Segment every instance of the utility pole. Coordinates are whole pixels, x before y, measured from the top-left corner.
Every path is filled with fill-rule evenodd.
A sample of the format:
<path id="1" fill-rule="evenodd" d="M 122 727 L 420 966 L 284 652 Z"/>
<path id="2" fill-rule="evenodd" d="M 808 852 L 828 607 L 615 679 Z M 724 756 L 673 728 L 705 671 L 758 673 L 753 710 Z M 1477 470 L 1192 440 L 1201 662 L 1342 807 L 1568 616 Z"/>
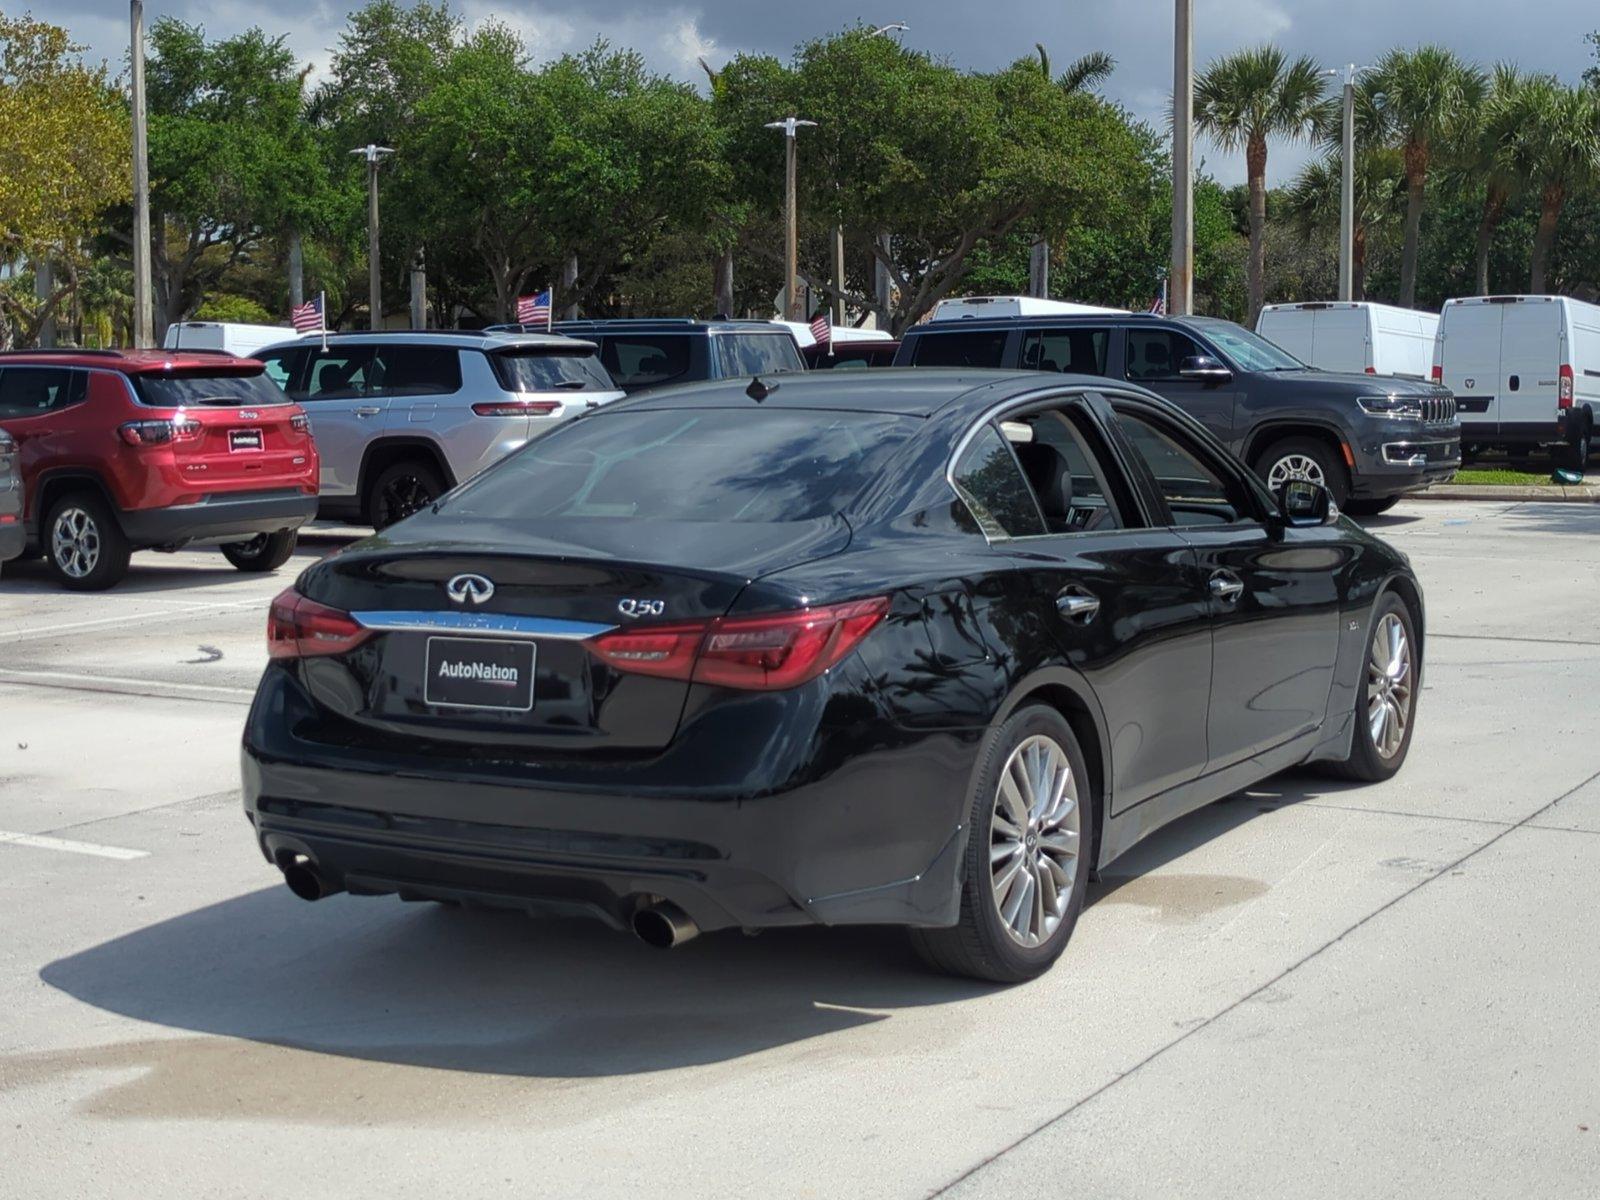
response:
<path id="1" fill-rule="evenodd" d="M 1049 294 L 1049 261 L 1050 245 L 1048 239 L 1041 237 L 1033 242 L 1030 249 L 1029 295 L 1041 298 L 1047 298 Z"/>
<path id="2" fill-rule="evenodd" d="M 816 127 L 817 122 L 790 117 L 766 124 L 765 128 L 782 130 L 785 137 L 785 285 L 783 318 L 789 320 L 802 320 L 805 316 L 800 303 L 798 281 L 798 246 L 796 137 L 799 127 Z"/>
<path id="3" fill-rule="evenodd" d="M 562 288 L 569 296 L 573 295 L 579 277 L 579 261 L 575 252 L 568 256 L 563 265 L 562 278 Z M 579 306 L 575 300 L 566 307 L 564 314 L 564 319 L 574 321 L 580 318 Z"/>
<path id="4" fill-rule="evenodd" d="M 379 247 L 379 212 L 377 182 L 378 165 L 383 157 L 395 153 L 392 148 L 370 144 L 351 150 L 351 154 L 361 156 L 367 162 L 368 189 L 369 263 L 369 299 L 370 315 L 369 328 L 377 331 L 382 325 L 381 278 L 381 265 Z"/>
<path id="5" fill-rule="evenodd" d="M 149 347 L 154 339 L 151 220 L 149 191 L 144 68 L 144 25 L 142 0 L 130 0 L 130 41 L 133 177 L 134 203 L 132 260 L 134 301 L 133 312 L 133 341 L 135 347 Z"/>
<path id="6" fill-rule="evenodd" d="M 1355 64 L 1349 64 L 1346 70 L 1343 97 L 1340 220 L 1339 299 L 1346 302 L 1353 299 L 1354 212 L 1354 125 L 1355 79 L 1359 69 Z"/>
<path id="7" fill-rule="evenodd" d="M 1193 307 L 1193 40 L 1193 0 L 1175 0 L 1175 41 L 1173 107 L 1173 184 L 1171 260 L 1169 278 L 1168 311 L 1173 315 L 1188 315 Z"/>
<path id="8" fill-rule="evenodd" d="M 289 300 L 291 307 L 297 307 L 304 302 L 304 279 L 302 238 L 298 229 L 291 229 L 287 235 L 288 279 Z"/>
<path id="9" fill-rule="evenodd" d="M 425 250 L 419 246 L 413 261 L 410 273 L 410 324 L 413 329 L 426 329 L 428 325 L 427 314 Z"/>
<path id="10" fill-rule="evenodd" d="M 833 230 L 832 247 L 832 272 L 835 292 L 831 307 L 831 322 L 835 327 L 846 325 L 844 293 L 845 289 L 845 257 L 844 236 L 842 226 L 835 226 Z"/>

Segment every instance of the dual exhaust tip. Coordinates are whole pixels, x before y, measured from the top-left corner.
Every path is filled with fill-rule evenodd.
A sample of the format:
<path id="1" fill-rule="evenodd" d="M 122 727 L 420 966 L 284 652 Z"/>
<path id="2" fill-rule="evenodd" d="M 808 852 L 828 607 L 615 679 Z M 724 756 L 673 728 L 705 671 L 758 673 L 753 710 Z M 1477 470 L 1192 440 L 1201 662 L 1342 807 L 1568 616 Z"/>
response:
<path id="1" fill-rule="evenodd" d="M 632 917 L 632 929 L 636 936 L 647 945 L 664 950 L 675 948 L 696 937 L 700 931 L 694 921 L 684 910 L 669 901 L 657 901 L 639 908 Z M 295 855 L 281 867 L 285 884 L 294 895 L 308 902 L 316 901 L 343 891 L 343 887 L 329 881 L 306 855 Z"/>

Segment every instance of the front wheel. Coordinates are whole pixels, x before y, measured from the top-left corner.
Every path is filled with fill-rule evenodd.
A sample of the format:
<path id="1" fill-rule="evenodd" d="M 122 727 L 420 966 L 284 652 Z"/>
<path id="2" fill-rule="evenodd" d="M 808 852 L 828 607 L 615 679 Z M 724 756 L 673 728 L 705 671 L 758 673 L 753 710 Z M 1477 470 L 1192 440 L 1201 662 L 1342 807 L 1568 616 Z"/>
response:
<path id="1" fill-rule="evenodd" d="M 953 928 L 911 930 L 912 945 L 926 962 L 941 971 L 1001 983 L 1019 983 L 1044 973 L 1063 952 L 1083 906 L 1094 839 L 1095 801 L 1081 750 L 1067 721 L 1053 708 L 1028 705 L 995 730 L 985 748 L 970 804 L 970 835 L 965 854 L 959 921 Z"/>
<path id="2" fill-rule="evenodd" d="M 249 573 L 261 573 L 273 571 L 284 565 L 292 555 L 297 545 L 297 530 L 281 530 L 276 532 L 260 534 L 244 542 L 222 544 L 220 548 L 226 559 L 238 570 Z"/>
<path id="3" fill-rule="evenodd" d="M 1334 449 L 1327 444 L 1312 437 L 1290 437 L 1270 445 L 1255 459 L 1254 468 L 1275 495 L 1284 484 L 1292 480 L 1303 480 L 1325 487 L 1337 508 L 1344 509 L 1349 498 L 1350 486 L 1348 472 Z"/>
<path id="4" fill-rule="evenodd" d="M 1401 767 L 1407 755 L 1414 728 L 1420 669 L 1420 655 L 1411 614 L 1404 602 L 1391 591 L 1379 601 L 1362 666 L 1362 678 L 1356 690 L 1355 727 L 1350 755 L 1342 762 L 1331 764 L 1333 774 L 1361 782 L 1378 782 L 1391 778 Z"/>

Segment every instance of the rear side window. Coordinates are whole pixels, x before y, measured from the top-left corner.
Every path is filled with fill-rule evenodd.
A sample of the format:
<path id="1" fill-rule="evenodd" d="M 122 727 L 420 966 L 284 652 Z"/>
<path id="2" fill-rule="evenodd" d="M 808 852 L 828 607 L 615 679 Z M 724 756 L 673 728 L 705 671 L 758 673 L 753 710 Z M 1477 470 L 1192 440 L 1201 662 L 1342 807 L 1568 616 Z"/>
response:
<path id="1" fill-rule="evenodd" d="M 794 340 L 785 333 L 763 334 L 740 334 L 717 334 L 712 339 L 721 378 L 730 378 L 799 371 L 806 368 Z"/>
<path id="2" fill-rule="evenodd" d="M 957 492 L 965 503 L 980 531 L 991 540 L 1042 535 L 1046 532 L 1043 520 L 1028 483 L 1008 443 L 994 427 L 986 424 L 978 431 L 957 462 L 951 477 Z"/>
<path id="3" fill-rule="evenodd" d="M 1022 362 L 1024 368 L 1029 369 L 1098 376 L 1106 375 L 1110 329 L 1073 328 L 1029 332 L 1024 339 Z"/>
<path id="4" fill-rule="evenodd" d="M 455 347 L 422 345 L 382 345 L 375 349 L 366 396 L 413 396 L 450 394 L 459 391 L 462 385 L 459 351 Z"/>
<path id="5" fill-rule="evenodd" d="M 87 372 L 67 368 L 28 367 L 9 367 L 0 372 L 0 416 L 17 419 L 41 415 L 68 407 L 85 399 L 87 392 Z"/>
<path id="6" fill-rule="evenodd" d="M 683 335 L 630 335 L 607 335 L 602 348 L 602 363 L 620 388 L 634 389 L 660 385 L 681 380 L 687 376 L 690 365 L 690 339 Z"/>
<path id="7" fill-rule="evenodd" d="M 1002 366 L 1007 334 L 1005 330 L 995 331 L 971 331 L 923 334 L 917 337 L 913 361 L 917 366 L 934 366 L 990 368 Z"/>
<path id="8" fill-rule="evenodd" d="M 168 408 L 202 406 L 264 406 L 290 403 L 289 398 L 263 373 L 240 375 L 209 374 L 202 372 L 187 372 L 180 374 L 139 374 L 131 377 L 135 392 L 141 402 L 152 407 Z"/>
<path id="9" fill-rule="evenodd" d="M 538 392 L 556 390 L 594 391 L 611 391 L 616 387 L 594 353 L 589 352 L 555 351 L 531 348 L 501 351 L 490 354 L 489 360 L 502 387 L 509 392 Z"/>
<path id="10" fill-rule="evenodd" d="M 918 425 L 916 419 L 885 414 L 775 410 L 712 409 L 603 412 L 566 423 L 494 465 L 439 504 L 441 513 L 533 521 L 555 518 L 616 519 L 647 523 L 657 521 L 775 523 L 807 521 L 839 514 L 866 487 L 893 452 Z"/>

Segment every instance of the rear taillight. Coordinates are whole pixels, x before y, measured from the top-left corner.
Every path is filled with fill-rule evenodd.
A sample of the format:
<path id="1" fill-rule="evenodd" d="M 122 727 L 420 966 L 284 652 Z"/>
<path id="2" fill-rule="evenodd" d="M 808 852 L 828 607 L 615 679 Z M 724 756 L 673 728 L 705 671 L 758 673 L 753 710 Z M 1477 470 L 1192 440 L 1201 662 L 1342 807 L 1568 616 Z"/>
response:
<path id="1" fill-rule="evenodd" d="M 1369 375 L 1375 375 L 1377 374 L 1375 366 L 1367 366 L 1365 369 L 1365 373 Z"/>
<path id="2" fill-rule="evenodd" d="M 621 630 L 588 641 L 588 650 L 620 672 L 659 676 L 746 690 L 787 689 L 816 678 L 848 656 L 887 613 L 890 601 L 882 597 L 767 616 L 713 619 L 709 621 Z"/>
<path id="3" fill-rule="evenodd" d="M 504 400 L 476 403 L 471 406 L 475 415 L 496 417 L 547 416 L 553 414 L 563 406 L 559 400 L 540 399 L 542 400 Z"/>
<path id="4" fill-rule="evenodd" d="M 130 446 L 149 446 L 180 442 L 191 441 L 199 437 L 202 428 L 199 422 L 192 419 L 182 417 L 169 420 L 154 419 L 129 422 L 119 426 L 118 433 L 122 440 Z"/>
<path id="5" fill-rule="evenodd" d="M 1558 409 L 1570 409 L 1574 399 L 1574 390 L 1575 384 L 1573 367 L 1568 364 L 1563 364 L 1559 367 L 1558 400 Z"/>
<path id="6" fill-rule="evenodd" d="M 1434 383 L 1442 383 L 1443 377 L 1443 371 L 1442 364 L 1433 364 L 1431 371 L 1431 378 Z"/>
<path id="7" fill-rule="evenodd" d="M 340 654 L 355 648 L 370 638 L 374 632 L 360 624 L 348 613 L 307 599 L 291 588 L 281 593 L 272 601 L 268 614 L 267 635 L 269 657 L 288 659 Z"/>
<path id="8" fill-rule="evenodd" d="M 309 433 L 310 429 L 310 422 L 308 417 L 303 414 L 292 414 L 290 420 L 291 429 L 297 433 Z"/>

